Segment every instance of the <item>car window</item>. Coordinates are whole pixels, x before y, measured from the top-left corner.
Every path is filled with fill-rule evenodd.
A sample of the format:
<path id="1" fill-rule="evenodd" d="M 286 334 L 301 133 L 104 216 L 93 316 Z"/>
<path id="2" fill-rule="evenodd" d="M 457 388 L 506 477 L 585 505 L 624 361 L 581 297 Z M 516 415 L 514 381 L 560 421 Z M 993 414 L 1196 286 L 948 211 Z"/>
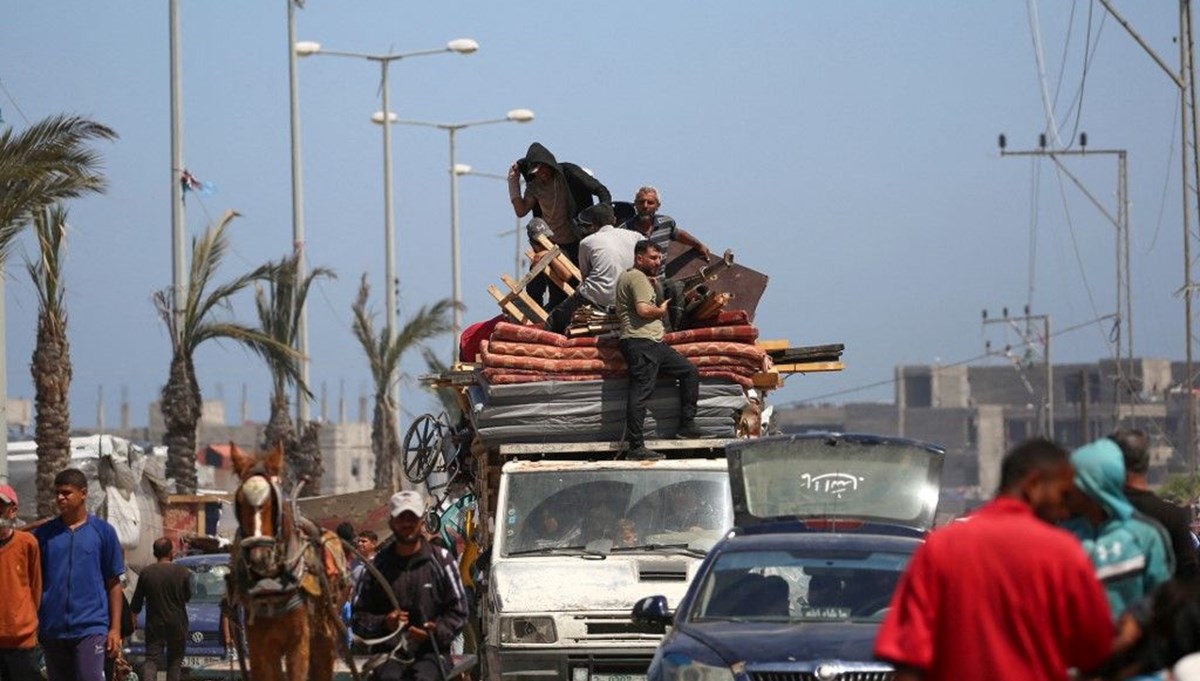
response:
<path id="1" fill-rule="evenodd" d="M 191 603 L 219 603 L 225 594 L 226 578 L 230 571 L 228 564 L 192 564 L 187 566 L 192 572 L 191 588 L 192 592 Z"/>
<path id="2" fill-rule="evenodd" d="M 869 552 L 729 551 L 719 556 L 707 574 L 687 617 L 689 621 L 728 619 L 759 621 L 805 621 L 882 620 L 896 585 L 910 557 L 907 553 Z"/>

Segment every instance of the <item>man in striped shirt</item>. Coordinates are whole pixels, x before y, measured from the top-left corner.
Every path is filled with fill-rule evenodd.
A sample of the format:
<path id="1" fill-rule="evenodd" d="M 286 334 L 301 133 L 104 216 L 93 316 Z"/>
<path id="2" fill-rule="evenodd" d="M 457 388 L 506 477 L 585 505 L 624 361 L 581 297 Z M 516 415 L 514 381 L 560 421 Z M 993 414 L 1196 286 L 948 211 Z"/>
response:
<path id="1" fill-rule="evenodd" d="M 640 187 L 635 196 L 636 216 L 627 220 L 621 224 L 621 228 L 628 229 L 638 232 L 656 245 L 662 254 L 667 255 L 670 241 L 676 241 L 697 251 L 706 262 L 711 260 L 711 251 L 690 233 L 678 227 L 671 217 L 656 213 L 661 205 L 660 192 L 653 186 L 648 185 Z M 665 256 L 657 274 L 660 278 L 665 272 Z"/>

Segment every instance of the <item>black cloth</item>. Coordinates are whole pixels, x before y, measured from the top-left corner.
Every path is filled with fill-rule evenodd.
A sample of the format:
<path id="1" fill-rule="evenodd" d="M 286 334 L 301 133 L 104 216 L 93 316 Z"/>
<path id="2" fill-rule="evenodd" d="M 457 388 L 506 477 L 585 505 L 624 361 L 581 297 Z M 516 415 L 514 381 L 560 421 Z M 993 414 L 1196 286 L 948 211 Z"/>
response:
<path id="1" fill-rule="evenodd" d="M 186 567 L 170 562 L 150 564 L 143 569 L 139 577 L 131 606 L 133 612 L 140 612 L 144 603 L 146 607 L 145 630 L 156 630 L 187 631 L 189 626 L 186 604 L 192 598 L 191 583 L 191 572 Z"/>
<path id="2" fill-rule="evenodd" d="M 1173 551 L 1175 555 L 1175 577 L 1183 579 L 1192 579 L 1200 576 L 1200 561 L 1193 543 L 1190 528 L 1192 518 L 1190 510 L 1162 499 L 1149 490 L 1143 490 L 1126 487 L 1123 492 L 1136 510 L 1157 521 L 1164 527 L 1170 537 Z"/>
<path id="3" fill-rule="evenodd" d="M 145 656 L 142 670 L 141 679 L 150 679 L 157 680 L 157 671 L 161 668 L 166 669 L 167 681 L 179 681 L 181 677 L 182 663 L 186 646 L 187 628 L 173 629 L 169 626 L 158 629 L 146 629 Z"/>
<path id="4" fill-rule="evenodd" d="M 647 404 L 654 391 L 658 375 L 662 374 L 679 381 L 680 407 L 680 428 L 693 424 L 696 415 L 699 392 L 699 375 L 696 367 L 669 345 L 663 342 L 646 339 L 630 338 L 620 340 L 620 350 L 628 366 L 629 378 L 629 391 L 626 414 L 626 439 L 631 450 L 644 446 L 644 424 Z"/>
<path id="5" fill-rule="evenodd" d="M 588 305 L 597 306 L 593 302 L 576 292 L 548 310 L 549 314 L 547 320 L 543 329 L 564 335 L 570 324 L 571 320 L 576 310 L 583 306 Z"/>
<path id="6" fill-rule="evenodd" d="M 0 649 L 0 681 L 20 681 L 35 680 L 41 678 L 39 669 L 37 649 L 34 647 L 21 649 Z"/>
<path id="7" fill-rule="evenodd" d="M 448 551 L 422 540 L 419 550 L 411 556 L 400 556 L 395 549 L 396 540 L 392 537 L 381 546 L 373 561 L 376 568 L 390 584 L 401 610 L 408 613 L 410 625 L 417 626 L 433 621 L 436 625 L 434 635 L 440 655 L 448 655 L 451 642 L 462 629 L 468 615 L 468 604 L 456 563 Z M 385 618 L 393 608 L 381 585 L 373 578 L 364 581 L 353 606 L 352 627 L 360 636 L 376 638 L 387 634 Z M 414 653 L 419 657 L 432 654 L 432 644 L 427 640 Z"/>
<path id="8" fill-rule="evenodd" d="M 565 162 L 559 163 L 551 152 L 537 141 L 530 145 L 523 160 L 528 164 L 535 163 L 542 163 L 551 167 L 565 179 L 569 190 L 568 213 L 572 218 L 585 208 L 593 205 L 593 196 L 597 197 L 600 203 L 612 203 L 611 193 L 603 184 L 576 164 Z M 542 217 L 540 206 L 534 205 L 533 212 L 536 217 Z M 572 261 L 577 263 L 577 245 L 574 253 L 568 253 Z"/>
<path id="9" fill-rule="evenodd" d="M 374 670 L 371 678 L 377 681 L 441 681 L 445 672 L 437 669 L 438 660 L 431 655 L 425 655 L 417 658 L 410 663 L 406 664 L 393 659 L 388 660 Z M 448 664 L 444 669 L 448 669 Z"/>

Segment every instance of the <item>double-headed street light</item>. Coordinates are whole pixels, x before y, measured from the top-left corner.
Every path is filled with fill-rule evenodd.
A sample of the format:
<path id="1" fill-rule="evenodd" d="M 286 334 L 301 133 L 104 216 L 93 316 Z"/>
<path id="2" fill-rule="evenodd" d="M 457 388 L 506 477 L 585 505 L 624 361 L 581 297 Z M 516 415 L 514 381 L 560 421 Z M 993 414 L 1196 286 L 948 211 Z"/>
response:
<path id="1" fill-rule="evenodd" d="M 384 111 L 377 112 L 371 117 L 374 122 L 381 124 L 385 121 L 395 124 L 411 125 L 436 128 L 447 131 L 449 135 L 449 162 L 448 171 L 450 176 L 451 214 L 452 295 L 455 306 L 453 313 L 452 344 L 454 351 L 452 362 L 456 360 L 459 337 L 462 328 L 459 221 L 457 190 L 458 172 L 456 172 L 456 133 L 465 128 L 483 125 L 512 122 L 519 123 L 526 123 L 534 120 L 534 113 L 528 109 L 514 109 L 509 111 L 504 118 L 500 118 L 449 124 L 400 119 L 393 113 L 385 115 L 386 105 Z M 391 126 L 383 125 L 385 131 Z"/>
<path id="2" fill-rule="evenodd" d="M 474 39 L 462 38 L 449 41 L 445 47 L 407 52 L 378 54 L 329 50 L 322 47 L 320 43 L 308 41 L 294 42 L 295 53 L 301 57 L 320 55 L 358 58 L 379 63 L 381 70 L 382 119 L 392 119 L 396 115 L 391 111 L 388 67 L 392 62 L 411 57 L 449 53 L 470 54 L 478 50 L 478 44 Z M 395 262 L 395 236 L 390 126 L 384 125 L 383 130 L 385 239 L 385 261 L 387 334 L 391 342 L 395 341 L 397 330 L 397 314 Z M 399 406 L 399 383 L 393 387 L 393 397 Z"/>

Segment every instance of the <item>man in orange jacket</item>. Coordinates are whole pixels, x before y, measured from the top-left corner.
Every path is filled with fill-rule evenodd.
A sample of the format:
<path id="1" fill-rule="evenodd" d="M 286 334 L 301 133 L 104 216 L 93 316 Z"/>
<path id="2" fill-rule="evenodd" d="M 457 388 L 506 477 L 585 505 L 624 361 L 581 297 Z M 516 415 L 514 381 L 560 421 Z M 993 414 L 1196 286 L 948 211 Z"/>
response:
<path id="1" fill-rule="evenodd" d="M 16 531 L 18 500 L 15 490 L 7 484 L 0 484 L 0 594 L 4 595 L 5 607 L 0 608 L 0 681 L 19 681 L 39 678 L 35 654 L 38 625 L 38 613 L 42 592 L 42 575 L 39 546 L 35 538 L 28 532 Z"/>

